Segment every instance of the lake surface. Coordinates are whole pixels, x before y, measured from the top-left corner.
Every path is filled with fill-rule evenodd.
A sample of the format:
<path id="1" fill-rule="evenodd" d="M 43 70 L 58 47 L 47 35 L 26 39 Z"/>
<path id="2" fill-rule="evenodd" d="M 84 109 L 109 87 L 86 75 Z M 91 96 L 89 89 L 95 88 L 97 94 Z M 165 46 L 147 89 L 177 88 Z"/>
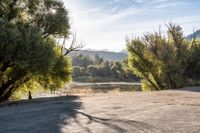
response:
<path id="1" fill-rule="evenodd" d="M 116 85 L 131 86 L 139 86 L 142 84 L 138 82 L 99 82 L 91 83 L 87 82 L 89 83 L 85 82 L 74 82 L 70 83 L 70 85 L 74 86 L 72 85 L 79 86 L 100 86 L 104 85 L 102 86 L 109 85 Z"/>
<path id="2" fill-rule="evenodd" d="M 102 92 L 106 93 L 114 90 L 123 91 L 141 91 L 141 84 L 138 82 L 99 82 L 91 83 L 87 82 L 89 83 L 81 82 L 73 82 L 67 85 L 68 86 L 66 90 L 68 90 L 68 93 L 76 92 L 80 92 L 85 93 L 83 92 L 97 93 Z"/>

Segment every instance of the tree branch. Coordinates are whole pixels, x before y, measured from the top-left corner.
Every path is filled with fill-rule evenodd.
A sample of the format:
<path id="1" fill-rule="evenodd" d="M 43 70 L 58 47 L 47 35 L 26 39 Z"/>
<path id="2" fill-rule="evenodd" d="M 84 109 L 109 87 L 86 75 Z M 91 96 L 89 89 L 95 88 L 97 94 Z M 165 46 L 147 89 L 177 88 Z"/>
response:
<path id="1" fill-rule="evenodd" d="M 76 40 L 76 35 L 74 35 L 73 34 L 71 43 L 69 47 L 70 48 L 66 48 L 64 47 L 65 43 L 65 39 L 64 39 L 62 47 L 63 48 L 65 49 L 64 56 L 68 55 L 70 52 L 74 51 L 78 51 L 83 48 L 83 44 L 81 43 L 77 43 Z"/>

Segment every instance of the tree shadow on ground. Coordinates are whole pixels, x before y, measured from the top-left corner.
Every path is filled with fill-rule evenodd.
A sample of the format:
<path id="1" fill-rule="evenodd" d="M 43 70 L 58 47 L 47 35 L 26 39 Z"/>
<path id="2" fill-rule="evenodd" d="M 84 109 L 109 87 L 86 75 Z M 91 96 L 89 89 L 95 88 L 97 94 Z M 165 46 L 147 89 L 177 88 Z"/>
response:
<path id="1" fill-rule="evenodd" d="M 72 124 L 77 126 L 75 128 L 67 128 L 67 127 L 69 123 L 66 121 L 63 123 L 62 127 L 65 127 L 66 130 L 62 131 L 62 133 L 69 132 L 70 132 L 70 129 L 71 129 L 78 132 L 85 132 L 89 133 L 96 132 L 113 132 L 118 133 L 135 132 L 133 133 L 142 132 L 147 133 L 152 132 L 157 133 L 162 132 L 155 127 L 151 125 L 144 122 L 137 121 L 133 120 L 119 119 L 102 118 L 93 116 L 79 111 L 77 111 L 77 115 L 70 121 L 71 123 Z M 87 119 L 87 123 L 85 120 L 85 119 Z M 95 125 L 97 126 L 94 127 L 94 124 Z M 100 129 L 97 129 L 98 127 Z M 83 119 L 84 116 L 84 120 Z M 82 121 L 81 119 L 82 117 Z M 95 129 L 93 128 L 97 128 Z M 78 116 L 80 117 L 77 117 Z"/>
<path id="2" fill-rule="evenodd" d="M 88 133 L 96 131 L 101 132 L 117 132 L 121 133 L 128 132 L 155 132 L 153 133 L 160 132 L 157 128 L 151 125 L 144 122 L 132 120 L 120 119 L 109 118 L 109 117 L 104 118 L 93 116 L 90 112 L 90 114 L 83 112 L 83 106 L 81 101 L 79 97 L 75 96 L 66 97 L 46 98 L 31 100 L 33 101 L 22 101 L 18 103 L 11 103 L 13 105 L 0 108 L 0 132 L 5 133 L 64 133 L 79 132 Z"/>
<path id="3" fill-rule="evenodd" d="M 196 92 L 200 92 L 200 86 L 193 86 L 191 87 L 185 87 L 177 89 L 175 89 L 179 91 L 183 91 Z"/>
<path id="4" fill-rule="evenodd" d="M 9 103 L 0 109 L 0 132 L 5 133 L 60 133 L 60 125 L 64 118 L 65 119 L 75 118 L 78 112 L 77 112 L 82 106 L 82 104 L 77 96 L 67 96 L 65 97 L 43 98 L 31 100 L 32 101 L 23 100 L 25 101 L 15 102 Z M 65 117 L 62 116 L 65 115 Z"/>

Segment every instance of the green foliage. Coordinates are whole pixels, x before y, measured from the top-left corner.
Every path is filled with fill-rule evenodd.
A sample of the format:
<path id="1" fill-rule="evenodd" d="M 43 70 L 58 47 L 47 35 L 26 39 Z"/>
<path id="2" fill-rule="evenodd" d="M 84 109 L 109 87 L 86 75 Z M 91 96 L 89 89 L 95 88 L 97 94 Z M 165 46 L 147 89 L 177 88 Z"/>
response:
<path id="1" fill-rule="evenodd" d="M 142 91 L 147 92 L 147 91 L 151 91 L 155 90 L 151 83 L 146 80 L 141 80 L 141 85 Z"/>
<path id="2" fill-rule="evenodd" d="M 89 65 L 94 65 L 99 66 L 104 60 L 102 57 L 101 59 L 97 53 L 94 57 L 95 58 L 91 58 L 91 57 L 87 55 L 79 54 L 80 55 L 73 56 L 72 58 L 73 64 L 73 66 L 77 66 L 84 67 L 86 70 Z"/>
<path id="3" fill-rule="evenodd" d="M 90 65 L 87 67 L 88 73 L 92 76 L 96 76 L 98 73 L 98 67 L 96 66 Z"/>
<path id="4" fill-rule="evenodd" d="M 83 76 L 86 75 L 86 71 L 84 67 L 77 66 L 73 66 L 73 77 Z"/>
<path id="5" fill-rule="evenodd" d="M 73 76 L 76 77 L 81 75 L 81 67 L 77 66 L 74 66 L 73 69 Z"/>
<path id="6" fill-rule="evenodd" d="M 43 87 L 35 80 L 31 79 L 33 80 L 30 80 L 27 82 L 21 85 L 19 89 L 16 90 L 10 98 L 11 100 L 16 101 L 21 99 L 22 98 L 27 98 L 28 96 L 29 91 L 30 91 L 34 94 L 35 93 L 39 93 L 44 91 Z"/>
<path id="7" fill-rule="evenodd" d="M 18 90 L 24 90 L 21 88 L 35 88 L 27 84 L 33 84 L 36 82 L 46 89 L 55 89 L 61 87 L 65 83 L 71 79 L 71 61 L 60 53 L 60 49 L 55 42 L 58 37 L 66 38 L 69 34 L 69 30 L 68 13 L 64 6 L 62 2 L 55 0 L 12 0 L 8 1 L 6 0 L 2 0 L 0 3 L 0 71 L 0 103 L 6 100 Z"/>
<path id="8" fill-rule="evenodd" d="M 111 68 L 109 67 L 111 67 L 109 62 L 107 61 L 103 61 L 99 66 L 99 70 L 98 75 L 102 77 L 110 76 L 111 74 Z"/>
<path id="9" fill-rule="evenodd" d="M 92 59 L 88 56 L 85 56 L 81 54 L 80 54 L 76 56 L 73 56 L 72 58 L 73 62 L 73 66 L 78 66 L 82 67 L 87 68 L 89 65 L 94 64 Z"/>
<path id="10" fill-rule="evenodd" d="M 195 40 L 191 42 L 190 45 L 191 49 L 190 47 L 190 57 L 188 61 L 188 66 L 185 73 L 183 73 L 191 79 L 196 80 L 198 81 L 200 78 L 200 57 L 199 59 L 200 55 L 200 40 Z"/>
<path id="11" fill-rule="evenodd" d="M 94 77 L 90 76 L 80 76 L 78 77 L 74 77 L 73 79 L 74 81 L 83 82 L 96 82 L 96 76 L 94 80 Z"/>
<path id="12" fill-rule="evenodd" d="M 170 24 L 166 26 L 168 29 L 167 33 L 167 37 L 163 36 L 160 32 L 146 34 L 143 38 L 137 38 L 133 40 L 127 40 L 128 58 L 128 66 L 132 72 L 138 76 L 142 79 L 142 86 L 144 90 L 154 90 L 169 89 L 173 89 L 178 87 L 182 87 L 184 85 L 185 81 L 188 77 L 188 71 L 193 68 L 195 70 L 190 72 L 190 76 L 199 70 L 197 66 L 199 62 L 198 54 L 200 49 L 196 43 L 191 46 L 189 42 L 184 39 L 183 34 L 181 27 L 177 25 Z"/>
<path id="13" fill-rule="evenodd" d="M 97 54 L 92 58 L 89 56 L 80 54 L 76 56 L 74 56 L 72 57 L 73 67 L 73 79 L 79 81 L 89 81 L 87 80 L 82 80 L 81 78 L 83 75 L 83 78 L 89 76 L 90 78 L 91 76 L 93 80 L 88 80 L 91 81 L 117 81 L 121 80 L 128 81 L 138 81 L 139 79 L 128 69 L 124 67 L 124 63 L 117 61 L 114 62 L 108 61 L 102 58 Z M 106 80 L 101 80 L 104 79 Z M 109 79 L 111 80 L 108 80 Z"/>
<path id="14" fill-rule="evenodd" d="M 124 77 L 125 72 L 121 63 L 117 61 L 115 62 L 114 62 L 111 68 L 112 73 L 115 78 L 120 79 L 122 80 Z"/>
<path id="15" fill-rule="evenodd" d="M 103 62 L 103 58 L 100 58 L 98 54 L 95 54 L 94 57 L 94 63 L 95 65 L 99 65 Z"/>

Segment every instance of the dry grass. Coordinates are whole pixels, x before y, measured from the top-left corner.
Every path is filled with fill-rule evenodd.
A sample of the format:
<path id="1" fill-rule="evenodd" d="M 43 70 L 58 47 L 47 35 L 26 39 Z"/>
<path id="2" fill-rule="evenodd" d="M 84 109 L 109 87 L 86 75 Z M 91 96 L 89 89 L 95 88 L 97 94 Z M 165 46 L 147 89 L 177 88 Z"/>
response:
<path id="1" fill-rule="evenodd" d="M 108 93 L 115 93 L 124 91 L 131 92 L 137 91 L 141 91 L 141 90 L 140 86 L 133 86 L 117 85 L 108 85 L 92 86 L 81 86 L 71 85 L 64 89 L 61 93 L 65 95 L 78 95 L 85 96 L 97 94 Z"/>

